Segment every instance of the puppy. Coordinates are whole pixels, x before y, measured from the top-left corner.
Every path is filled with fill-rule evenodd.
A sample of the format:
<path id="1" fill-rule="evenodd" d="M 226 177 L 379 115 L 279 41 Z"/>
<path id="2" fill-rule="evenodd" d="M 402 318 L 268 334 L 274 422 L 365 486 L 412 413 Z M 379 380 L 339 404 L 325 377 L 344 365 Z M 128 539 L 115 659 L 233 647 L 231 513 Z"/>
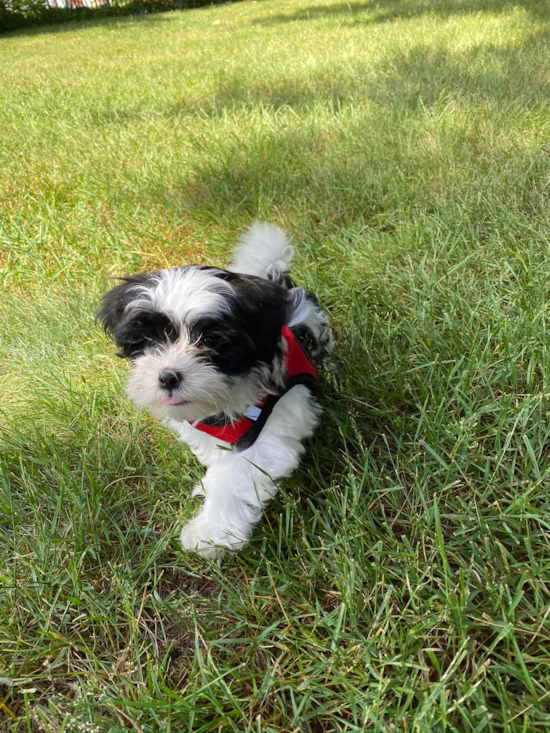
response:
<path id="1" fill-rule="evenodd" d="M 317 374 L 312 360 L 323 359 L 333 346 L 327 316 L 314 295 L 295 285 L 288 275 L 293 252 L 283 231 L 274 225 L 255 223 L 235 250 L 233 262 L 227 269 L 190 265 L 127 277 L 104 296 L 97 318 L 119 346 L 119 356 L 130 359 L 131 367 L 126 392 L 138 409 L 146 409 L 157 419 L 167 423 L 207 469 L 203 481 L 193 489 L 193 496 L 203 497 L 202 509 L 182 530 L 180 538 L 183 547 L 213 558 L 221 549 L 242 549 L 262 515 L 262 510 L 277 491 L 277 480 L 291 475 L 304 451 L 303 441 L 311 435 L 318 424 L 321 410 L 315 395 Z"/>

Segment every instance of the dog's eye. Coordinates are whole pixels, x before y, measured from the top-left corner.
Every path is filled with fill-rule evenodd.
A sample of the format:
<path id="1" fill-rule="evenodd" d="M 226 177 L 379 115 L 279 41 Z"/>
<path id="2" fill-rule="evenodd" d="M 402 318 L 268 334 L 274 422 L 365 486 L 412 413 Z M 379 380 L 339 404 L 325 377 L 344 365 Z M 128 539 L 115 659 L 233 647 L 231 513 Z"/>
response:
<path id="1" fill-rule="evenodd" d="M 214 344 L 214 342 L 213 338 L 207 336 L 201 338 L 200 343 L 203 348 L 207 348 L 208 349 L 213 348 Z"/>

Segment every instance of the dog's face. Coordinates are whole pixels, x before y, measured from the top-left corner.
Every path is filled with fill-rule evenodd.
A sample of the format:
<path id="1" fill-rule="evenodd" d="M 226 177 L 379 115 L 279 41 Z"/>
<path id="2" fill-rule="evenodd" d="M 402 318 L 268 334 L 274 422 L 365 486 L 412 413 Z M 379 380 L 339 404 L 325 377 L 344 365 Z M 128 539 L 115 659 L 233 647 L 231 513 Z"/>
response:
<path id="1" fill-rule="evenodd" d="M 117 343 L 120 356 L 131 359 L 132 365 L 126 392 L 139 409 L 148 409 L 157 419 L 198 420 L 222 411 L 230 414 L 236 410 L 239 399 L 247 399 L 246 388 L 262 370 L 269 368 L 281 353 L 281 331 L 285 320 L 287 295 L 281 286 L 261 278 L 200 266 L 188 266 L 128 277 L 104 296 L 98 318 Z"/>

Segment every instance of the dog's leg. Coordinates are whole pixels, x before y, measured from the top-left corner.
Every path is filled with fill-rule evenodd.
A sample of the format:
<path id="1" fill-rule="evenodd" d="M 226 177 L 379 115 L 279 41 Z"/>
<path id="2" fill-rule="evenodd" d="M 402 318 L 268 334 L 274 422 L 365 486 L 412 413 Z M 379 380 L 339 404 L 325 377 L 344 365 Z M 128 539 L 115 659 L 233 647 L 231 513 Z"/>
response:
<path id="1" fill-rule="evenodd" d="M 239 453 L 220 451 L 219 459 L 210 464 L 202 483 L 204 491 L 204 504 L 196 517 L 184 526 L 181 535 L 181 542 L 184 549 L 195 550 L 208 557 L 215 557 L 221 547 L 236 550 L 245 544 L 262 515 L 263 508 L 277 491 L 276 480 L 290 475 L 295 469 L 304 450 L 302 441 L 312 434 L 319 420 L 320 408 L 305 386 L 296 386 L 278 402 L 255 444 L 248 449 Z"/>
<path id="2" fill-rule="evenodd" d="M 217 447 L 221 445 L 225 448 L 230 449 L 230 445 L 222 441 L 215 440 L 210 436 L 193 428 L 189 422 L 181 422 L 171 419 L 165 422 L 177 435 L 179 440 L 187 445 L 202 465 L 208 467 L 223 456 L 226 452 L 223 448 Z"/>
<path id="3" fill-rule="evenodd" d="M 167 420 L 166 423 L 177 435 L 179 440 L 186 444 L 202 465 L 208 467 L 225 455 L 230 449 L 230 444 L 216 440 L 207 434 L 193 428 L 189 422 L 178 422 L 174 420 Z M 205 497 L 204 483 L 202 482 L 194 486 L 191 495 L 194 497 Z M 218 447 L 220 445 L 224 446 L 222 448 Z"/>

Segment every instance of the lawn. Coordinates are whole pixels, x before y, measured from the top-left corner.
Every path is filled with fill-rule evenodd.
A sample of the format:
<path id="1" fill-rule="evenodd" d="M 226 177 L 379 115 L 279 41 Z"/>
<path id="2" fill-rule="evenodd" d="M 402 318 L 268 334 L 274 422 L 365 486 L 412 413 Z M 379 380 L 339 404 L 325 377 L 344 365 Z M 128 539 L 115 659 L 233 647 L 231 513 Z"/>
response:
<path id="1" fill-rule="evenodd" d="M 550 5 L 543 0 L 263 0 L 179 12 L 53 27 L 0 36 L 0 729 L 9 733 L 303 732 L 549 731 L 550 721 Z M 332 316 L 337 370 L 323 374 L 324 420 L 295 476 L 286 480 L 246 550 L 213 563 L 181 552 L 175 539 L 182 524 L 197 508 L 189 493 L 203 469 L 163 426 L 136 412 L 122 396 L 127 368 L 92 320 L 102 294 L 120 274 L 193 262 L 225 264 L 236 236 L 257 217 L 286 228 L 296 247 L 294 279 L 315 291 Z"/>

